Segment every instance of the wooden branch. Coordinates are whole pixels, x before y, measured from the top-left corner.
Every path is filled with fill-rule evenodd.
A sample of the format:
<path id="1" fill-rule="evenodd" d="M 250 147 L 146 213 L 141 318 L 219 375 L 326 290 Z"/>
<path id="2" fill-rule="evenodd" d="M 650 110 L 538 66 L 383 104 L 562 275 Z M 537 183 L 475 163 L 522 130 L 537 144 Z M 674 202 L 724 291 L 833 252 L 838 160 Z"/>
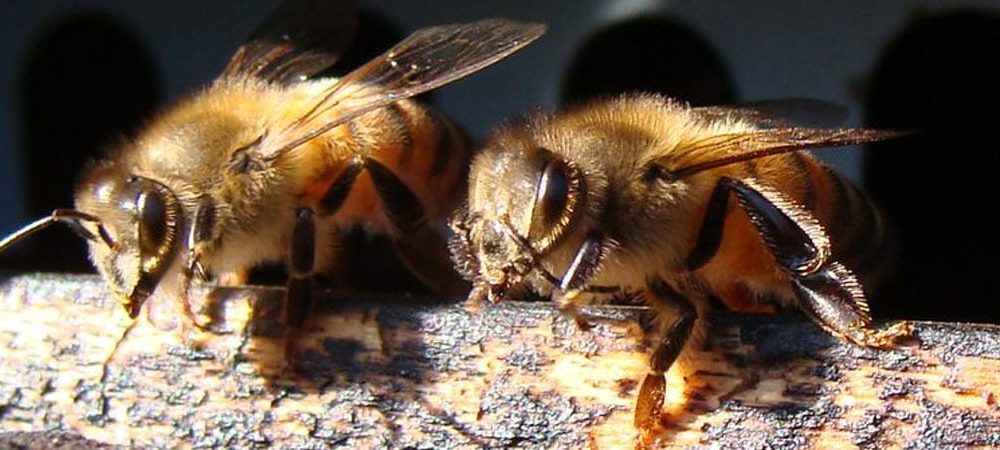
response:
<path id="1" fill-rule="evenodd" d="M 11 278 L 0 284 L 0 428 L 4 432 L 44 432 L 84 436 L 90 442 L 159 447 L 195 446 L 252 447 L 270 444 L 298 448 L 348 447 L 353 448 L 633 448 L 636 434 L 631 424 L 636 385 L 647 369 L 638 308 L 598 307 L 585 309 L 595 328 L 585 333 L 546 303 L 503 303 L 472 313 L 463 306 L 417 299 L 328 298 L 317 311 L 303 345 L 300 372 L 283 372 L 281 327 L 273 320 L 281 302 L 277 289 L 251 288 L 226 290 L 214 307 L 213 333 L 162 329 L 141 321 L 122 345 L 103 387 L 100 382 L 103 361 L 129 321 L 109 299 L 100 281 L 90 276 L 34 275 Z M 654 444 L 661 446 L 740 448 L 774 446 L 785 448 L 903 446 L 917 448 L 1000 446 L 1000 326 L 917 323 L 918 344 L 881 352 L 841 344 L 799 318 L 720 315 L 714 317 L 710 346 L 670 371 L 668 422 Z M 257 305 L 252 337 L 240 348 L 250 300 Z"/>

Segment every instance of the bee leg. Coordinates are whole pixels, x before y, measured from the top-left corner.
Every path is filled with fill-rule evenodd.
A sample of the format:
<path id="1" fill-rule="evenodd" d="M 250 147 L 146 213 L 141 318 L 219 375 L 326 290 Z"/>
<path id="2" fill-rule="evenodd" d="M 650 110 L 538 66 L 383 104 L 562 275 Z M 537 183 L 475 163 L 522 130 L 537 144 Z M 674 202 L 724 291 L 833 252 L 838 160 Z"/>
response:
<path id="1" fill-rule="evenodd" d="M 312 275 L 315 263 L 315 230 L 314 212 L 307 208 L 301 208 L 296 211 L 295 223 L 292 233 L 291 250 L 289 256 L 289 267 L 290 275 L 286 287 L 283 319 L 289 331 L 286 340 L 285 356 L 288 367 L 292 367 L 292 363 L 297 353 L 298 344 L 307 315 L 312 309 Z"/>
<path id="2" fill-rule="evenodd" d="M 383 210 L 394 228 L 391 239 L 398 254 L 405 265 L 423 284 L 441 294 L 448 295 L 460 295 L 469 291 L 469 285 L 455 270 L 451 261 L 446 240 L 428 225 L 425 210 L 417 196 L 388 168 L 374 159 L 366 158 L 364 164 L 370 175 L 381 202 Z"/>
<path id="3" fill-rule="evenodd" d="M 909 327 L 904 322 L 881 332 L 873 330 L 866 298 L 860 283 L 854 274 L 839 262 L 832 259 L 828 235 L 811 213 L 779 193 L 752 179 L 739 180 L 731 178 L 721 178 L 716 190 L 723 189 L 733 193 L 779 265 L 789 276 L 800 306 L 812 319 L 832 334 L 860 345 L 875 347 L 888 347 L 899 338 L 909 334 Z"/>
<path id="4" fill-rule="evenodd" d="M 561 314 L 568 317 L 573 320 L 580 331 L 589 331 L 593 326 L 579 309 L 578 305 L 570 299 L 561 297 L 556 299 L 557 306 Z"/>
<path id="5" fill-rule="evenodd" d="M 572 317 L 581 330 L 589 330 L 592 326 L 579 311 L 573 300 L 586 290 L 597 273 L 611 248 L 611 242 L 598 232 L 592 232 L 581 245 L 568 269 L 559 281 L 559 287 L 563 294 L 556 299 L 562 313 Z"/>
<path id="6" fill-rule="evenodd" d="M 351 190 L 353 185 L 359 174 L 363 171 L 364 167 L 363 163 L 359 160 L 355 159 L 345 167 L 339 176 L 332 183 L 320 201 L 320 210 L 317 212 L 322 216 L 326 216 L 335 213 L 343 204 Z"/>
<path id="7" fill-rule="evenodd" d="M 676 308 L 678 312 L 675 320 L 661 331 L 655 342 L 655 347 L 649 361 L 649 371 L 642 383 L 638 395 L 633 425 L 645 436 L 658 424 L 664 403 L 666 384 L 665 374 L 676 360 L 690 337 L 697 317 L 697 311 L 692 303 L 663 280 L 657 280 L 647 285 L 646 296 L 655 309 L 670 307 Z"/>
<path id="8" fill-rule="evenodd" d="M 200 259 L 206 248 L 210 246 L 215 235 L 216 217 L 215 205 L 210 195 L 202 195 L 198 199 L 192 219 L 192 225 L 186 238 L 186 243 L 188 250 L 187 260 L 183 273 L 183 312 L 190 322 L 201 331 L 207 331 L 209 324 L 201 324 L 191 305 L 190 296 L 190 286 L 194 278 L 204 281 L 207 277 L 204 269 L 201 264 Z"/>
<path id="9" fill-rule="evenodd" d="M 590 233 L 581 245 L 568 269 L 560 280 L 560 289 L 567 293 L 578 293 L 590 285 L 612 247 L 611 242 L 600 233 L 595 231 Z"/>
<path id="10" fill-rule="evenodd" d="M 858 345 L 876 348 L 891 348 L 897 341 L 912 334 L 912 327 L 907 322 L 898 322 L 881 331 L 873 329 L 867 303 L 856 276 L 839 262 L 833 261 L 814 273 L 793 278 L 792 283 L 801 308 L 816 322 L 833 335 L 846 339 Z"/>

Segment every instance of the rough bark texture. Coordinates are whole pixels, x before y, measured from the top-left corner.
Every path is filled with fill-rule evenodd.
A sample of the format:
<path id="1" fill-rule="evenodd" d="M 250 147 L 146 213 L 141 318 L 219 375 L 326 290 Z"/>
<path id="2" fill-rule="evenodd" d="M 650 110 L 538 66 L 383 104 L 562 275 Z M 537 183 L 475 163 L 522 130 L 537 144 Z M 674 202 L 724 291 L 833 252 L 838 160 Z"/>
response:
<path id="1" fill-rule="evenodd" d="M 159 328 L 143 320 L 124 341 L 101 387 L 102 364 L 129 321 L 94 277 L 36 275 L 10 278 L 0 284 L 0 431 L 0 446 L 35 443 L 50 436 L 69 449 L 104 444 L 168 447 L 191 446 L 329 448 L 634 448 L 632 412 L 637 385 L 647 370 L 639 308 L 605 307 L 584 309 L 595 327 L 586 333 L 546 303 L 504 303 L 473 313 L 460 304 L 418 299 L 376 299 L 359 296 L 325 298 L 312 318 L 296 371 L 284 370 L 282 328 L 275 318 L 280 308 L 280 291 L 273 289 L 225 289 L 211 309 L 211 332 Z M 670 371 L 666 422 L 653 444 L 658 447 L 684 446 L 813 448 L 842 446 L 933 448 L 1000 445 L 1000 326 L 917 323 L 916 342 L 896 350 L 876 351 L 841 344 L 799 318 L 720 315 L 714 317 L 710 345 Z M 248 340 L 242 339 L 252 303 L 255 314 Z"/>

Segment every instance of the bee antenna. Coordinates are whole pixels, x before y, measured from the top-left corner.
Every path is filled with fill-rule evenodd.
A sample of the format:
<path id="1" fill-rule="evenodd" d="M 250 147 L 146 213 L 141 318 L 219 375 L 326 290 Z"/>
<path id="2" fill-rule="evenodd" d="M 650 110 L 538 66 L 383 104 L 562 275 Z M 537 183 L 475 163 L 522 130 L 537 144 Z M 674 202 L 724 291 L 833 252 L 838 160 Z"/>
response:
<path id="1" fill-rule="evenodd" d="M 110 247 L 114 247 L 114 242 L 109 235 L 98 217 L 80 211 L 69 209 L 56 209 L 49 215 L 28 224 L 0 240 L 0 253 L 16 242 L 52 224 L 59 222 L 65 223 L 77 234 L 87 240 L 96 240 L 99 238 L 82 226 L 80 222 L 89 222 L 96 223 L 100 239 Z"/>
<path id="2" fill-rule="evenodd" d="M 504 227 L 505 232 L 525 251 L 531 256 L 533 268 L 538 270 L 547 281 L 555 286 L 559 286 L 561 280 L 552 274 L 541 262 L 540 257 L 532 244 L 516 230 L 510 222 L 508 215 L 504 214 L 500 218 L 500 222 Z"/>

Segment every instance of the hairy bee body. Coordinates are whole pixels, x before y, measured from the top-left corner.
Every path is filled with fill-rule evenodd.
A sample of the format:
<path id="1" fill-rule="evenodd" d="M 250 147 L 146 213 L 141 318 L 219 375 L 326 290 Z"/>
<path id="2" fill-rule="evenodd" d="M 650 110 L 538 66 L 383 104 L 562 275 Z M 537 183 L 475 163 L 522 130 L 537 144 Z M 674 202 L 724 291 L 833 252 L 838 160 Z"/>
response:
<path id="1" fill-rule="evenodd" d="M 76 209 L 59 209 L 0 240 L 0 250 L 53 223 L 65 223 L 88 242 L 91 261 L 132 319 L 138 315 L 144 302 L 158 292 L 166 305 L 181 305 L 189 322 L 198 323 L 187 296 L 193 278 L 215 279 L 221 283 L 242 283 L 249 269 L 263 262 L 283 262 L 289 271 L 283 315 L 290 334 L 285 358 L 294 360 L 296 339 L 311 307 L 313 276 L 335 268 L 337 229 L 356 224 L 387 235 L 401 261 L 417 279 L 436 292 L 448 295 L 464 292 L 468 285 L 452 270 L 445 239 L 432 224 L 448 216 L 462 194 L 469 158 L 468 141 L 454 124 L 410 98 L 476 72 L 516 52 L 543 34 L 545 25 L 496 19 L 422 28 L 372 60 L 336 79 L 320 76 L 341 58 L 353 36 L 356 4 L 349 0 L 285 0 L 238 49 L 213 84 L 158 114 L 132 138 L 120 142 L 108 157 L 87 168 L 75 192 Z"/>
<path id="2" fill-rule="evenodd" d="M 238 273 L 264 262 L 282 261 L 287 255 L 297 208 L 309 208 L 317 212 L 317 228 L 327 231 L 360 223 L 376 232 L 392 233 L 369 175 L 363 171 L 350 186 L 342 204 L 333 211 L 323 201 L 337 177 L 351 161 L 371 157 L 393 171 L 412 191 L 424 208 L 428 221 L 440 221 L 451 211 L 462 191 L 469 150 L 462 132 L 450 121 L 415 101 L 403 100 L 363 114 L 304 143 L 293 157 L 274 165 L 260 157 L 254 149 L 267 144 L 268 130 L 279 130 L 294 123 L 312 107 L 318 94 L 330 88 L 337 79 L 323 79 L 285 86 L 250 78 L 220 81 L 156 117 L 142 135 L 103 166 L 158 182 L 174 193 L 186 218 L 192 216 L 201 195 L 212 198 L 217 242 L 199 257 L 204 268 L 214 273 Z M 77 195 L 77 210 L 101 212 L 101 201 L 112 192 L 100 168 L 85 179 Z M 334 262 L 335 243 L 329 242 L 332 232 L 319 232 L 317 238 L 316 270 L 324 271 Z M 336 120 L 334 111 L 316 120 Z"/>
<path id="3" fill-rule="evenodd" d="M 496 302 L 517 285 L 551 296 L 574 316 L 576 303 L 602 301 L 620 292 L 637 292 L 657 315 L 649 373 L 639 391 L 635 425 L 644 432 L 657 425 L 665 388 L 663 372 L 705 336 L 708 299 L 714 295 L 735 311 L 771 311 L 775 305 L 796 305 L 833 335 L 863 345 L 881 347 L 907 330 L 902 326 L 884 333 L 871 331 L 867 302 L 856 270 L 876 281 L 890 240 L 878 209 L 851 184 L 801 149 L 852 144 L 887 138 L 892 133 L 867 130 L 799 128 L 772 117 L 762 108 L 717 107 L 691 108 L 663 97 L 636 95 L 595 102 L 552 115 L 538 115 L 498 130 L 474 159 L 470 170 L 468 206 L 452 222 L 455 233 L 451 245 L 454 260 L 479 294 Z"/>
<path id="4" fill-rule="evenodd" d="M 499 130 L 487 146 L 504 151 L 485 151 L 473 162 L 470 197 L 473 203 L 500 189 L 507 190 L 512 175 L 523 168 L 511 163 L 542 147 L 576 163 L 585 176 L 589 198 L 605 204 L 606 209 L 587 216 L 613 237 L 615 250 L 593 283 L 641 290 L 651 276 L 671 277 L 688 272 L 687 259 L 703 223 L 711 193 L 721 177 L 756 178 L 810 212 L 829 234 L 834 256 L 852 268 L 873 268 L 887 256 L 879 250 L 888 238 L 883 220 L 877 208 L 855 186 L 806 152 L 792 152 L 754 159 L 701 172 L 675 185 L 658 189 L 647 164 L 655 160 L 667 164 L 690 164 L 718 156 L 712 153 L 697 154 L 684 149 L 708 135 L 726 135 L 749 132 L 756 126 L 737 117 L 706 119 L 682 104 L 654 96 L 640 96 L 593 103 L 555 115 L 538 115 L 524 125 Z M 788 277 L 778 266 L 747 217 L 734 202 L 729 204 L 725 216 L 724 238 L 716 254 L 696 275 L 732 307 L 753 305 L 749 293 L 776 294 L 789 299 Z M 583 234 L 565 236 L 570 243 L 554 250 L 545 260 L 553 273 L 564 273 L 573 258 L 573 251 L 583 239 Z M 507 213 L 516 228 L 525 232 L 530 226 L 530 208 L 524 208 L 513 194 L 509 203 L 494 205 Z M 532 284 L 547 293 L 554 287 L 534 272 Z M 524 197 L 534 198 L 536 180 L 523 179 Z M 867 269 L 862 274 L 875 274 Z"/>

